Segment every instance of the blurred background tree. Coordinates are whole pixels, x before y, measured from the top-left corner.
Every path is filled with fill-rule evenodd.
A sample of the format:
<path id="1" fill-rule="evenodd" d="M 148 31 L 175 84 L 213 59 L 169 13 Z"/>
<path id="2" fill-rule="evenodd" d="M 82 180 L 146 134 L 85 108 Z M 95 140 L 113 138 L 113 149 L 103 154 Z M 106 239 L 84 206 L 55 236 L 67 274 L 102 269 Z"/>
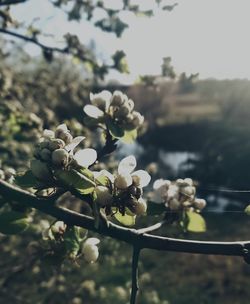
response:
<path id="1" fill-rule="evenodd" d="M 109 72 L 115 70 L 119 73 L 129 73 L 125 51 L 119 48 L 111 56 L 101 53 L 96 44 L 105 42 L 93 40 L 86 45 L 81 38 L 66 28 L 58 28 L 63 34 L 59 38 L 44 30 L 43 26 L 51 17 L 49 11 L 46 20 L 41 21 L 38 14 L 29 22 L 18 21 L 14 16 L 16 6 L 23 7 L 32 2 L 36 5 L 34 0 L 0 0 L 0 157 L 3 168 L 13 167 L 22 171 L 27 165 L 35 139 L 39 138 L 42 128 L 52 128 L 60 122 L 66 122 L 74 134 L 90 135 L 89 130 L 82 125 L 83 119 L 82 109 L 88 100 L 90 91 L 99 91 L 104 88 L 124 90 L 136 103 L 136 107 L 145 115 L 149 132 L 142 134 L 138 142 L 129 148 L 139 157 L 139 163 L 151 168 L 156 177 L 161 175 L 170 178 L 191 176 L 200 182 L 199 192 L 207 196 L 210 208 L 206 214 L 209 230 L 203 237 L 204 239 L 233 240 L 248 238 L 248 220 L 240 213 L 229 212 L 242 210 L 249 200 L 247 193 L 222 193 L 217 191 L 226 187 L 232 189 L 249 189 L 250 172 L 248 168 L 250 148 L 249 142 L 250 86 L 248 80 L 197 80 L 198 74 L 176 72 L 168 53 L 162 62 L 162 75 L 142 75 L 137 83 L 129 86 L 118 81 L 106 82 Z M 104 241 L 99 262 L 81 269 L 66 265 L 59 272 L 27 257 L 27 248 L 33 237 L 33 232 L 28 232 L 20 237 L 0 237 L 1 255 L 1 300 L 7 303 L 110 303 L 114 301 L 121 304 L 128 301 L 130 273 L 128 265 L 129 253 L 123 244 L 118 244 L 108 239 Z M 249 293 L 246 282 L 249 272 L 243 263 L 234 258 L 201 257 L 189 255 L 161 255 L 145 252 L 141 261 L 143 294 L 140 300 L 142 304 L 193 303 L 248 303 Z M 47 2 L 68 17 L 69 24 L 79 25 L 82 19 L 110 36 L 110 43 L 116 37 L 120 37 L 127 31 L 126 13 L 137 17 L 150 18 L 155 14 L 153 9 L 142 9 L 139 1 L 119 1 L 119 5 L 110 5 L 108 1 L 63 0 Z M 153 3 L 164 11 L 171 12 L 177 5 L 157 0 Z M 32 45 L 40 50 L 40 56 L 36 56 L 26 47 Z M 68 201 L 74 208 L 78 207 L 77 202 Z M 121 147 L 120 154 L 131 153 Z M 222 215 L 212 211 L 231 211 Z M 36 224 L 43 220 L 37 215 Z M 36 234 L 41 233 L 37 227 Z"/>

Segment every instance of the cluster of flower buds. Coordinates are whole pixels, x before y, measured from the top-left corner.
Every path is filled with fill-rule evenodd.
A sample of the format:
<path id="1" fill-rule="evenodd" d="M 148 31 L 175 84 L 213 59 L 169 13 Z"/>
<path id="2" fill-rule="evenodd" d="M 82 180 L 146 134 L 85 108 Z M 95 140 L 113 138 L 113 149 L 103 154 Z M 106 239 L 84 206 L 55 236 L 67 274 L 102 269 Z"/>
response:
<path id="1" fill-rule="evenodd" d="M 97 246 L 100 242 L 101 241 L 97 238 L 89 238 L 83 243 L 82 248 L 82 253 L 84 257 L 84 258 L 87 262 L 92 263 L 96 262 L 99 256 L 99 250 Z"/>
<path id="2" fill-rule="evenodd" d="M 15 178 L 16 173 L 15 169 L 9 167 L 7 168 L 0 169 L 0 179 L 3 180 L 7 181 L 9 183 L 13 183 Z"/>
<path id="3" fill-rule="evenodd" d="M 122 160 L 119 164 L 118 169 L 118 174 L 114 176 L 105 170 L 96 173 L 97 180 L 101 175 L 106 177 L 109 181 L 108 186 L 97 186 L 96 189 L 97 203 L 101 206 L 106 208 L 107 216 L 111 211 L 111 207 L 117 208 L 123 215 L 127 209 L 134 215 L 142 215 L 146 213 L 147 207 L 146 201 L 142 198 L 143 190 L 142 188 L 148 185 L 151 178 L 149 174 L 145 170 L 140 170 L 134 171 L 136 164 L 136 160 L 134 156 L 128 156 Z"/>
<path id="4" fill-rule="evenodd" d="M 63 241 L 67 227 L 67 225 L 62 221 L 58 221 L 53 224 L 54 225 L 49 225 L 47 222 L 45 228 L 43 231 L 42 235 L 44 240 L 47 241 L 47 240 L 52 241 Z M 87 262 L 90 263 L 96 262 L 96 259 L 97 261 L 99 255 L 99 251 L 97 246 L 100 242 L 100 240 L 96 238 L 89 238 L 84 241 L 83 243 L 81 239 L 78 241 L 82 243 L 81 244 L 80 251 Z"/>
<path id="5" fill-rule="evenodd" d="M 42 236 L 44 240 L 55 240 L 61 237 L 62 237 L 65 232 L 67 227 L 65 223 L 62 221 L 58 221 L 52 225 L 49 225 L 49 223 L 46 223 L 45 229 L 42 232 Z"/>
<path id="6" fill-rule="evenodd" d="M 69 167 L 80 166 L 87 167 L 95 161 L 97 156 L 95 150 L 91 149 L 85 149 L 78 151 L 74 154 L 74 150 L 80 143 L 85 137 L 80 136 L 73 138 L 73 137 L 65 124 L 61 124 L 56 128 L 55 132 L 51 130 L 44 130 L 43 136 L 40 142 L 36 145 L 34 153 L 35 160 L 34 158 L 31 162 L 31 170 L 34 176 L 38 179 L 43 181 L 50 180 L 52 176 L 51 169 L 65 169 Z"/>
<path id="7" fill-rule="evenodd" d="M 134 130 L 138 128 L 142 125 L 144 121 L 144 117 L 138 112 L 134 110 L 134 102 L 121 92 L 120 91 L 116 91 L 112 94 L 108 91 L 105 90 L 96 94 L 90 93 L 90 100 L 93 105 L 86 105 L 84 108 L 84 112 L 90 117 L 96 119 L 103 119 L 107 117 L 116 123 L 116 124 L 124 130 L 129 131 Z"/>
<path id="8" fill-rule="evenodd" d="M 196 189 L 193 180 L 189 178 L 179 179 L 173 182 L 166 180 L 160 179 L 155 181 L 153 186 L 154 190 L 150 198 L 153 202 L 158 203 L 164 203 L 166 207 L 173 211 L 186 210 L 193 211 L 191 210 L 200 211 L 206 206 L 206 201 L 203 199 L 196 198 Z"/>

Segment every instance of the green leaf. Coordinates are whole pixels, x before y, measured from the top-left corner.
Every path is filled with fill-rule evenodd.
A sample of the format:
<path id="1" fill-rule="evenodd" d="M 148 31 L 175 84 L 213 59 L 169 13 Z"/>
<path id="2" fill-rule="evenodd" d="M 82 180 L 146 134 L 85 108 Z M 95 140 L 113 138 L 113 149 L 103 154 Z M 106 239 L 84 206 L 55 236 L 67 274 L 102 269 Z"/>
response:
<path id="1" fill-rule="evenodd" d="M 95 178 L 93 172 L 87 168 L 83 167 L 81 168 L 79 169 L 81 170 L 78 170 L 80 173 L 86 177 L 94 182 Z"/>
<path id="2" fill-rule="evenodd" d="M 58 179 L 64 184 L 69 187 L 71 187 L 78 191 L 79 193 L 84 195 L 92 193 L 94 190 L 96 185 L 95 182 L 94 182 L 84 175 L 73 169 L 68 171 L 64 170 L 57 170 L 55 174 Z"/>
<path id="3" fill-rule="evenodd" d="M 136 217 L 135 215 L 130 215 L 125 213 L 125 215 L 123 215 L 119 212 L 116 212 L 114 215 L 115 219 L 120 223 L 125 226 L 126 226 L 130 227 L 135 225 L 135 221 Z"/>
<path id="4" fill-rule="evenodd" d="M 127 144 L 131 144 L 132 143 L 136 140 L 137 136 L 137 130 L 136 129 L 129 131 L 125 131 L 125 135 L 123 136 L 121 140 L 125 143 Z"/>
<path id="5" fill-rule="evenodd" d="M 80 249 L 80 241 L 81 241 L 79 233 L 79 228 L 74 226 L 72 227 L 67 228 L 64 234 L 64 243 L 67 254 L 68 254 L 72 257 L 76 257 Z"/>
<path id="6" fill-rule="evenodd" d="M 111 135 L 115 138 L 119 138 L 123 137 L 125 133 L 124 130 L 113 121 L 110 118 L 107 122 L 107 126 Z"/>
<path id="7" fill-rule="evenodd" d="M 166 212 L 166 208 L 165 205 L 161 203 L 159 204 L 160 203 L 155 203 L 151 201 L 148 201 L 147 208 L 147 215 L 161 215 L 165 210 Z"/>
<path id="8" fill-rule="evenodd" d="M 97 184 L 104 186 L 106 186 L 106 187 L 110 185 L 110 181 L 108 177 L 104 175 L 101 175 L 97 177 L 96 180 Z"/>
<path id="9" fill-rule="evenodd" d="M 244 212 L 248 215 L 250 215 L 250 205 L 249 205 L 245 208 Z"/>
<path id="10" fill-rule="evenodd" d="M 193 232 L 199 233 L 207 231 L 206 230 L 206 223 L 203 217 L 199 214 L 194 212 L 188 211 L 186 214 L 188 218 L 188 222 L 187 229 L 188 231 Z"/>
<path id="11" fill-rule="evenodd" d="M 10 212 L 5 212 L 0 214 L 0 232 L 4 234 L 9 235 L 17 234 L 22 232 L 28 228 L 29 224 L 28 218 L 22 213 L 14 211 L 8 211 Z"/>
<path id="12" fill-rule="evenodd" d="M 31 170 L 27 170 L 23 175 L 17 175 L 15 178 L 15 183 L 19 186 L 23 188 L 39 187 L 40 185 L 37 181 L 35 176 L 33 174 Z"/>

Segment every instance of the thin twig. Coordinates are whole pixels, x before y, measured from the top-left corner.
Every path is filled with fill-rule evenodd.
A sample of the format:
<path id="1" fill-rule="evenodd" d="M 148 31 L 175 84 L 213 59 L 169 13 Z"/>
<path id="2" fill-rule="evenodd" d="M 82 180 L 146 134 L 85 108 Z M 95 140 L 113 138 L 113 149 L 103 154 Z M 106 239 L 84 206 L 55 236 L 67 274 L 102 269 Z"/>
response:
<path id="1" fill-rule="evenodd" d="M 28 1 L 26 0 L 8 0 L 2 1 L 0 0 L 0 6 L 6 6 L 10 5 L 23 3 Z"/>
<path id="2" fill-rule="evenodd" d="M 135 245 L 136 246 L 133 246 L 132 266 L 132 287 L 131 291 L 130 304 L 136 304 L 136 300 L 138 289 L 139 291 L 138 276 L 138 266 L 140 251 L 141 249 Z"/>
<path id="3" fill-rule="evenodd" d="M 37 39 L 20 34 L 3 28 L 0 28 L 0 33 L 6 34 L 7 35 L 12 36 L 16 38 L 21 39 L 25 41 L 36 45 L 44 50 L 55 52 L 57 52 L 65 54 L 69 54 L 69 51 L 67 47 L 63 48 L 51 47 L 44 44 L 38 41 Z"/>

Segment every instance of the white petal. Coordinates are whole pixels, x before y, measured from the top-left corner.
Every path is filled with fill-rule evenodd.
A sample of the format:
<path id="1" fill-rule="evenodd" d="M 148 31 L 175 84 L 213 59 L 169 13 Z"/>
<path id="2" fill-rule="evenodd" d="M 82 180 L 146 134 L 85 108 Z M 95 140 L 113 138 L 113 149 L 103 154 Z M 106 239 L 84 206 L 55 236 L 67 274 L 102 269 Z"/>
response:
<path id="1" fill-rule="evenodd" d="M 136 160 L 134 156 L 133 155 L 129 155 L 131 156 L 125 157 L 124 160 L 123 158 L 119 164 L 118 168 L 118 172 L 119 174 L 124 173 L 130 173 L 135 169 L 137 162 L 136 164 Z"/>
<path id="2" fill-rule="evenodd" d="M 92 174 L 93 172 L 95 178 L 97 178 L 101 176 L 104 176 L 108 178 L 111 182 L 112 183 L 114 183 L 114 177 L 111 173 L 106 170 L 102 170 L 100 171 L 92 171 Z"/>
<path id="3" fill-rule="evenodd" d="M 84 245 L 87 245 L 85 244 L 90 245 L 96 245 L 100 243 L 100 240 L 97 238 L 89 238 L 85 241 Z"/>
<path id="4" fill-rule="evenodd" d="M 134 176 L 138 176 L 140 180 L 140 187 L 145 187 L 150 183 L 151 177 L 145 170 L 139 170 L 134 172 L 133 171 L 132 177 Z"/>
<path id="5" fill-rule="evenodd" d="M 89 167 L 91 165 L 96 161 L 97 157 L 97 152 L 93 149 L 88 148 L 86 149 L 80 150 L 75 153 L 74 158 L 77 161 L 78 165 L 85 167 Z"/>
<path id="6" fill-rule="evenodd" d="M 47 139 L 54 138 L 55 136 L 55 132 L 51 130 L 45 129 L 43 132 L 43 137 Z"/>
<path id="7" fill-rule="evenodd" d="M 65 149 L 68 151 L 72 151 L 86 138 L 82 136 L 77 136 L 79 137 L 75 137 L 72 141 L 72 142 L 65 146 Z"/>
<path id="8" fill-rule="evenodd" d="M 167 188 L 170 186 L 171 182 L 169 180 L 159 179 L 155 181 L 153 185 L 153 189 L 157 190 L 158 189 L 164 186 Z"/>
<path id="9" fill-rule="evenodd" d="M 57 126 L 56 130 L 60 130 L 66 132 L 68 132 L 68 129 L 66 124 L 59 124 L 61 125 Z"/>
<path id="10" fill-rule="evenodd" d="M 105 109 L 107 110 L 110 104 L 112 96 L 111 92 L 107 91 L 108 90 L 104 90 L 99 93 L 96 94 L 90 93 L 90 99 L 92 103 L 92 104 L 97 106 L 101 104 L 103 104 L 105 105 Z"/>
<path id="11" fill-rule="evenodd" d="M 97 108 L 96 106 L 92 105 L 86 105 L 83 110 L 84 110 L 85 113 L 90 117 L 97 119 L 103 117 L 104 113 L 104 112 Z"/>

